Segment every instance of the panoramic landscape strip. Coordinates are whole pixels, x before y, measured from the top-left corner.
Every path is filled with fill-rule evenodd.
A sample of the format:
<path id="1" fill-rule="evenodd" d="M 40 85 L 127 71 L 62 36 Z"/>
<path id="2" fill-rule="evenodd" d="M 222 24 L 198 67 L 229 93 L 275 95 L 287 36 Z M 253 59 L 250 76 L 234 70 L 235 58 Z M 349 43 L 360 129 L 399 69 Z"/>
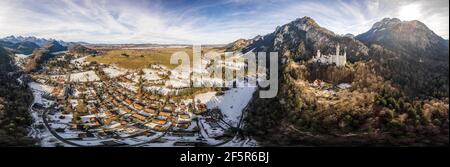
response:
<path id="1" fill-rule="evenodd" d="M 116 0 L 100 1 L 50 1 L 0 1 L 0 146 L 41 147 L 255 147 L 366 146 L 449 147 L 449 45 L 448 34 L 449 2 L 445 0 L 426 1 L 422 0 L 404 1 L 363 0 L 319 1 L 254 1 L 250 0 L 240 1 L 120 1 Z"/>

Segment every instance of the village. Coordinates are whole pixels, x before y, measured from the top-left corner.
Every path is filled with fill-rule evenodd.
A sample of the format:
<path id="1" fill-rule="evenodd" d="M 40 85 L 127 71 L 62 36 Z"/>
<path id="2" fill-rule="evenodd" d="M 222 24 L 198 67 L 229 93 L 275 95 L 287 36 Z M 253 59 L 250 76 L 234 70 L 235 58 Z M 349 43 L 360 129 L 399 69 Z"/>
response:
<path id="1" fill-rule="evenodd" d="M 147 68 L 138 70 L 125 69 L 114 65 L 102 64 L 87 61 L 85 56 L 75 56 L 64 53 L 47 62 L 42 70 L 31 75 L 29 84 L 35 96 L 35 102 L 32 108 L 35 121 L 34 135 L 41 138 L 44 146 L 182 146 L 216 146 L 224 144 L 233 140 L 234 136 L 232 129 L 239 128 L 243 110 L 251 99 L 255 91 L 255 87 L 229 88 L 210 87 L 206 88 L 193 88 L 185 79 L 188 74 L 169 69 L 163 65 L 153 64 Z M 210 81 L 205 81 L 215 83 L 214 78 Z"/>

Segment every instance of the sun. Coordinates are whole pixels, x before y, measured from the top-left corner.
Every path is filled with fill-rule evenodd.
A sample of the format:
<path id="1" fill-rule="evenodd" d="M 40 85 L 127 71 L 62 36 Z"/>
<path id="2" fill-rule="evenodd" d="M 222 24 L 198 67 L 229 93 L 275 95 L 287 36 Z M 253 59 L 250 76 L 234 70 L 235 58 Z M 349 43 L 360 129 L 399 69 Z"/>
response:
<path id="1" fill-rule="evenodd" d="M 412 20 L 416 20 L 420 19 L 422 15 L 421 12 L 421 6 L 418 4 L 410 4 L 408 5 L 407 5 L 400 7 L 398 14 L 399 19 L 404 20 L 408 20 L 406 21 Z"/>

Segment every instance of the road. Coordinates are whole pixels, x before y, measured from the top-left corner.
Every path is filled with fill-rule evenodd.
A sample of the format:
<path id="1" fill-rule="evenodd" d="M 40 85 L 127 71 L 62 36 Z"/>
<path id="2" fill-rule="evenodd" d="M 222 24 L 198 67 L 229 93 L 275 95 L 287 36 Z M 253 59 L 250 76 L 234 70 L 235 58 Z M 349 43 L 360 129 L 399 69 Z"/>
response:
<path id="1" fill-rule="evenodd" d="M 53 136 L 62 142 L 69 145 L 78 147 L 82 147 L 84 145 L 80 145 L 76 143 L 74 143 L 65 139 L 56 133 L 50 126 L 47 119 L 48 114 L 48 110 L 47 109 L 45 110 L 44 111 L 42 115 L 43 122 L 45 126 Z"/>

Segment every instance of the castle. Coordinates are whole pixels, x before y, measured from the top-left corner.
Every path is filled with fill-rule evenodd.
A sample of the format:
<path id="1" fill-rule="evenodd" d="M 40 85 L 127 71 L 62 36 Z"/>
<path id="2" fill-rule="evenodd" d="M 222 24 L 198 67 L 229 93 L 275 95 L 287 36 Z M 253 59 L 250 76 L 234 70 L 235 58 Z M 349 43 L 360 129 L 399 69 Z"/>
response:
<path id="1" fill-rule="evenodd" d="M 334 55 L 322 55 L 319 49 L 317 52 L 317 54 L 312 60 L 312 61 L 325 64 L 334 64 L 339 67 L 344 66 L 346 63 L 346 49 L 344 49 L 344 54 L 342 55 L 340 55 L 340 46 L 338 43 L 336 49 L 336 54 Z"/>

